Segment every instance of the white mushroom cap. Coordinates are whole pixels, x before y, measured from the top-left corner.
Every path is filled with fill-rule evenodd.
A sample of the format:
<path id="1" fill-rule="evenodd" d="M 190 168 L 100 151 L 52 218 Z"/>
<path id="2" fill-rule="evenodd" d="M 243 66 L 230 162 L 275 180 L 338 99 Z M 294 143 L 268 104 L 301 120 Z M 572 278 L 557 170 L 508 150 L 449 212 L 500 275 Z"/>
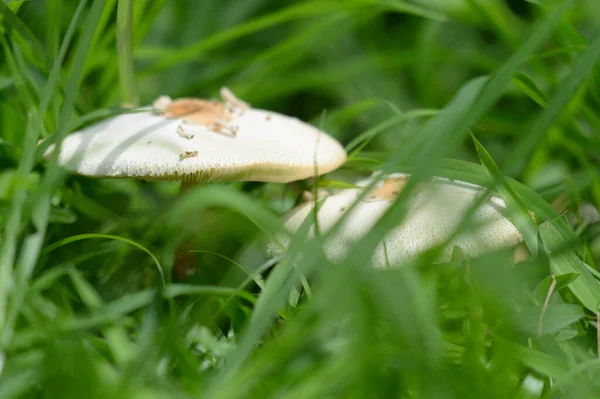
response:
<path id="1" fill-rule="evenodd" d="M 64 140 L 59 158 L 60 164 L 83 175 L 102 177 L 129 177 L 150 180 L 221 181 L 250 181 L 287 182 L 314 176 L 316 163 L 317 173 L 322 174 L 333 171 L 346 161 L 346 152 L 335 139 L 314 127 L 297 119 L 268 111 L 251 108 L 226 89 L 222 91 L 224 102 L 190 99 L 172 100 L 164 95 L 154 102 L 154 108 L 147 108 L 140 112 L 118 115 L 70 135 Z M 51 146 L 45 155 L 53 151 Z"/>
<path id="2" fill-rule="evenodd" d="M 386 265 L 386 251 L 388 260 L 392 264 L 411 259 L 423 252 L 444 243 L 457 229 L 465 214 L 475 201 L 477 196 L 484 193 L 484 188 L 472 184 L 440 178 L 435 178 L 416 189 L 416 193 L 410 200 L 408 213 L 402 223 L 391 231 L 377 248 L 373 257 L 373 265 L 381 267 Z M 505 203 L 498 196 L 492 196 L 478 208 L 473 217 L 474 226 L 454 237 L 444 249 L 437 262 L 446 262 L 450 260 L 453 248 L 458 246 L 467 257 L 473 257 L 485 252 L 515 245 L 522 241 L 522 236 L 517 229 L 503 214 L 506 210 Z M 380 182 L 352 211 L 340 230 L 325 243 L 325 254 L 333 261 L 337 261 L 345 257 L 350 248 L 364 237 L 392 204 L 408 178 L 407 175 L 395 174 Z M 324 199 L 320 206 L 318 214 L 319 229 L 323 233 L 328 231 L 357 199 L 363 189 L 341 189 Z M 286 217 L 285 227 L 291 232 L 295 232 L 307 217 L 313 217 L 313 202 L 307 202 L 292 210 Z M 356 184 L 363 187 L 371 181 L 365 180 Z M 279 251 L 272 245 L 269 250 L 275 253 Z M 314 226 L 311 226 L 310 236 L 314 233 Z"/>

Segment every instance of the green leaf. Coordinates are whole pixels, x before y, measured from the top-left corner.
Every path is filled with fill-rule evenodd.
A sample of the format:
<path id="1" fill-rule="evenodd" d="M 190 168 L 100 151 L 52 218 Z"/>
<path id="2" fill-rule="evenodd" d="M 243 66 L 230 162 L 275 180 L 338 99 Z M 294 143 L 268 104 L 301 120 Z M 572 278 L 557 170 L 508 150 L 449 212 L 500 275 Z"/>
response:
<path id="1" fill-rule="evenodd" d="M 585 316 L 584 311 L 582 306 L 577 304 L 552 304 L 547 307 L 542 320 L 542 334 L 552 334 L 564 328 L 581 319 Z M 515 315 L 516 320 L 520 328 L 531 334 L 536 334 L 541 310 L 541 306 L 534 306 L 524 309 Z"/>
<path id="2" fill-rule="evenodd" d="M 581 275 L 578 273 L 565 273 L 567 274 L 556 275 L 547 277 L 539 283 L 534 292 L 534 297 L 543 302 L 546 297 L 551 285 L 553 280 L 557 281 L 553 290 L 558 291 L 566 287 L 577 279 Z"/>
<path id="3" fill-rule="evenodd" d="M 561 378 L 569 369 L 567 363 L 563 360 L 559 358 L 537 350 L 528 348 L 517 344 L 502 340 L 502 343 L 510 348 L 510 355 L 520 361 L 525 365 L 535 370 L 545 376 L 553 378 Z"/>
<path id="4" fill-rule="evenodd" d="M 594 278 L 585 265 L 583 261 L 578 258 L 574 251 L 568 250 L 567 252 L 564 247 L 565 243 L 565 238 L 550 221 L 539 225 L 540 235 L 546 251 L 550 259 L 550 265 L 552 273 L 558 275 L 574 273 L 578 273 L 580 277 L 566 285 L 569 289 L 578 300 L 589 310 L 594 313 L 599 312 L 600 298 L 600 282 Z"/>

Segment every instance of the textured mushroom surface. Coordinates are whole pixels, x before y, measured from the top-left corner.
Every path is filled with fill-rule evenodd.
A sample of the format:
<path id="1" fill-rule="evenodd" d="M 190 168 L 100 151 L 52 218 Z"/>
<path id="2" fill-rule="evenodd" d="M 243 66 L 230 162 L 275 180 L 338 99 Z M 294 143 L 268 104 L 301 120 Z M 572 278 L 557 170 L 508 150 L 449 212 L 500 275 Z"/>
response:
<path id="1" fill-rule="evenodd" d="M 68 136 L 63 142 L 59 162 L 67 168 L 83 175 L 102 177 L 129 177 L 150 180 L 217 181 L 253 181 L 286 182 L 311 177 L 315 172 L 315 161 L 318 175 L 337 169 L 346 159 L 346 152 L 335 139 L 314 127 L 297 119 L 268 111 L 251 108 L 226 91 L 228 101 L 220 102 L 196 99 L 171 100 L 167 97 L 160 97 L 152 108 L 113 117 Z M 54 150 L 51 146 L 45 155 Z"/>
<path id="2" fill-rule="evenodd" d="M 478 195 L 484 194 L 484 188 L 472 184 L 444 179 L 436 178 L 421 185 L 409 201 L 409 210 L 405 219 L 386 236 L 376 249 L 373 259 L 373 265 L 381 267 L 387 264 L 386 258 L 392 264 L 411 259 L 423 252 L 444 243 L 456 230 Z M 459 247 L 468 258 L 488 251 L 515 245 L 522 241 L 522 236 L 512 222 L 505 217 L 506 207 L 502 199 L 496 196 L 490 196 L 474 213 L 473 224 L 450 241 L 436 261 L 443 262 L 450 260 L 453 247 Z M 330 260 L 337 261 L 344 257 L 352 246 L 366 235 L 392 204 L 407 180 L 408 175 L 393 175 L 383 180 L 360 201 L 350 214 L 338 234 L 334 235 L 325 245 L 325 251 Z M 318 218 L 320 232 L 326 232 L 331 228 L 358 198 L 363 189 L 340 189 L 325 198 L 319 207 Z M 313 217 L 313 202 L 307 202 L 294 209 L 286 215 L 285 227 L 292 233 L 296 231 L 308 216 Z M 369 184 L 369 179 L 357 184 L 363 187 Z M 272 245 L 271 252 L 278 252 Z"/>

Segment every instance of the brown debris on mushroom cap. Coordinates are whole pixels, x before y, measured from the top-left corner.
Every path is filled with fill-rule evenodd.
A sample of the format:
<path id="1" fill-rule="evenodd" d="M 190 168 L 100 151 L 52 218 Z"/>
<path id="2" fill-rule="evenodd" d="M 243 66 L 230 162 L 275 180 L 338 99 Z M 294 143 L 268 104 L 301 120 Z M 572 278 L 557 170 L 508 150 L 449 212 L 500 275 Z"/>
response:
<path id="1" fill-rule="evenodd" d="M 225 135 L 226 136 L 235 137 L 239 128 L 236 126 L 229 126 L 225 124 L 221 120 L 215 122 L 210 125 L 210 128 L 213 132 Z"/>
<path id="2" fill-rule="evenodd" d="M 224 105 L 216 101 L 212 101 L 196 98 L 182 98 L 171 101 L 159 115 L 169 118 L 180 118 L 187 123 L 201 125 L 211 125 L 223 121 L 230 121 L 232 116 Z"/>
<path id="3" fill-rule="evenodd" d="M 232 121 L 234 110 L 246 110 L 250 108 L 250 105 L 236 97 L 228 88 L 222 87 L 220 92 L 223 102 L 213 101 L 197 98 L 188 97 L 173 100 L 167 96 L 161 96 L 154 102 L 153 107 L 160 115 L 169 118 L 181 118 L 186 123 L 216 127 L 224 125 L 222 123 Z"/>
<path id="4" fill-rule="evenodd" d="M 235 96 L 233 92 L 226 87 L 222 87 L 220 90 L 220 94 L 227 107 L 230 107 L 236 109 L 245 110 L 251 108 L 250 104 L 247 103 Z"/>
<path id="5" fill-rule="evenodd" d="M 180 155 L 180 160 L 182 160 L 195 157 L 198 156 L 198 151 L 185 151 L 185 153 L 181 154 Z"/>
<path id="6" fill-rule="evenodd" d="M 365 198 L 364 202 L 385 201 L 391 201 L 395 200 L 403 188 L 406 184 L 408 180 L 408 175 L 404 176 L 396 177 L 384 179 L 381 184 L 374 188 L 369 192 Z"/>

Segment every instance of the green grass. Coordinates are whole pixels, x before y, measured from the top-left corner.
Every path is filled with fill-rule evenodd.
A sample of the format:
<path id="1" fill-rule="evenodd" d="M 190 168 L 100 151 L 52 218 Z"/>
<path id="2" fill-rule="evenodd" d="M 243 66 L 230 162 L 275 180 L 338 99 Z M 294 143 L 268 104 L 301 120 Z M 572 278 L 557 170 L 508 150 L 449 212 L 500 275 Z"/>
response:
<path id="1" fill-rule="evenodd" d="M 582 205 L 600 206 L 600 7 L 595 0 L 536 1 L 514 0 L 320 0 L 283 2 L 272 0 L 88 0 L 0 0 L 0 399 L 13 398 L 574 398 L 600 397 L 597 323 L 600 300 L 600 227 L 581 213 Z M 293 115 L 321 127 L 343 143 L 351 156 L 342 168 L 315 181 L 322 187 L 342 187 L 377 170 L 412 173 L 414 177 L 388 212 L 342 263 L 330 263 L 320 248 L 331 232 L 305 241 L 308 223 L 295 235 L 281 258 L 269 259 L 263 245 L 281 230 L 280 216 L 298 202 L 302 191 L 315 189 L 312 179 L 288 184 L 240 183 L 202 185 L 180 196 L 180 184 L 87 178 L 66 173 L 54 159 L 40 158 L 48 143 L 60 143 L 72 130 L 137 104 L 150 104 L 158 95 L 213 97 L 224 84 L 254 106 Z M 501 194 L 533 257 L 514 266 L 507 250 L 443 264 L 432 264 L 434 253 L 384 271 L 367 267 L 371 252 L 385 234 L 405 217 L 406 203 L 418 181 L 433 174 L 487 186 Z M 187 264 L 193 273 L 183 278 L 179 265 Z M 190 245 L 187 253 L 176 255 L 181 245 Z"/>

